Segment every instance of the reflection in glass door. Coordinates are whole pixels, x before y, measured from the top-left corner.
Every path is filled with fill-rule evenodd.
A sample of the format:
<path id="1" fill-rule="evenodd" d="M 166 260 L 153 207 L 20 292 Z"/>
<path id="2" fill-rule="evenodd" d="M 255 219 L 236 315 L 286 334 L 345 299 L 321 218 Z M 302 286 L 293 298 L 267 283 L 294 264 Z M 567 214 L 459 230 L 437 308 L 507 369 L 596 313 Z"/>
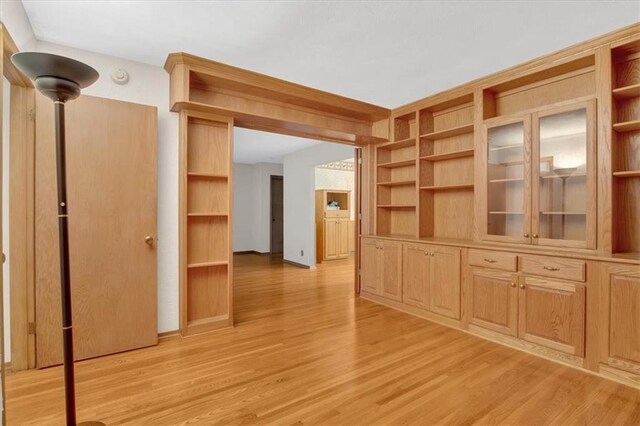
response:
<path id="1" fill-rule="evenodd" d="M 528 239 L 529 235 L 525 230 L 529 229 L 527 209 L 528 191 L 528 164 L 526 139 L 529 131 L 528 120 L 521 120 L 511 123 L 495 125 L 487 128 L 486 142 L 487 160 L 487 235 L 498 237 L 497 239 L 520 241 L 524 238 Z"/>

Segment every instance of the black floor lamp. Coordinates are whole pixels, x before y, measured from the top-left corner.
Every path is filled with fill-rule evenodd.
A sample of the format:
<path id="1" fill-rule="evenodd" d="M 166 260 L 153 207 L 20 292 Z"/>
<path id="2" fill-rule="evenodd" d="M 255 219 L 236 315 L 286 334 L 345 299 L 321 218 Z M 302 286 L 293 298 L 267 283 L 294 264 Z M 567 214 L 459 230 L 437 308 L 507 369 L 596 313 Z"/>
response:
<path id="1" fill-rule="evenodd" d="M 17 68 L 34 81 L 36 88 L 53 101 L 55 114 L 55 137 L 56 145 L 58 213 L 61 289 L 63 345 L 66 415 L 67 425 L 76 425 L 75 389 L 72 320 L 70 285 L 69 252 L 66 179 L 65 116 L 65 102 L 75 99 L 80 95 L 80 89 L 89 86 L 97 80 L 99 75 L 95 69 L 81 62 L 65 57 L 39 52 L 21 52 L 13 55 L 11 59 Z M 98 422 L 85 422 L 84 424 L 102 424 Z"/>

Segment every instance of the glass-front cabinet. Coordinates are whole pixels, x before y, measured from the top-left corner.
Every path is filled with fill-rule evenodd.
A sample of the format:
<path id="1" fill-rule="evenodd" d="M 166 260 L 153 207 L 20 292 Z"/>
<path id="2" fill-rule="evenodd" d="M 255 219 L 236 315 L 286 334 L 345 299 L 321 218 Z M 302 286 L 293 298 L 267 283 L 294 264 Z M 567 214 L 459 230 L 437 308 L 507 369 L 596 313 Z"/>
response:
<path id="1" fill-rule="evenodd" d="M 554 108 L 546 108 L 518 117 L 488 119 L 485 123 L 484 143 L 482 149 L 487 166 L 483 169 L 484 193 L 483 208 L 485 212 L 483 240 L 585 248 L 595 248 L 595 165 L 594 106 L 593 100 Z"/>

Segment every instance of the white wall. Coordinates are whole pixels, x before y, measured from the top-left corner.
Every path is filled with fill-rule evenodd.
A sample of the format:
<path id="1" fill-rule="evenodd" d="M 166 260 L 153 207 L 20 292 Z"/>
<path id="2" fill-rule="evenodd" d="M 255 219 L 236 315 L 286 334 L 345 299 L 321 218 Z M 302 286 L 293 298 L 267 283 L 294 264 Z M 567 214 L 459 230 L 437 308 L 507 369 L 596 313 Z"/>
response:
<path id="1" fill-rule="evenodd" d="M 315 267 L 315 166 L 330 162 L 343 160 L 354 156 L 354 148 L 346 145 L 328 143 L 324 143 L 319 145 L 289 154 L 284 157 L 283 169 L 284 173 L 284 259 L 311 267 Z"/>
<path id="2" fill-rule="evenodd" d="M 234 181 L 233 185 L 234 207 L 234 251 L 254 251 L 265 253 L 270 251 L 270 179 L 272 175 L 283 176 L 283 168 L 282 164 L 268 163 L 244 164 L 234 162 Z"/>
<path id="3" fill-rule="evenodd" d="M 355 210 L 356 206 L 355 201 L 355 171 L 342 170 L 336 169 L 331 169 L 316 167 L 315 170 L 315 190 L 322 189 L 347 190 L 351 191 L 350 196 L 350 219 L 355 221 Z"/>

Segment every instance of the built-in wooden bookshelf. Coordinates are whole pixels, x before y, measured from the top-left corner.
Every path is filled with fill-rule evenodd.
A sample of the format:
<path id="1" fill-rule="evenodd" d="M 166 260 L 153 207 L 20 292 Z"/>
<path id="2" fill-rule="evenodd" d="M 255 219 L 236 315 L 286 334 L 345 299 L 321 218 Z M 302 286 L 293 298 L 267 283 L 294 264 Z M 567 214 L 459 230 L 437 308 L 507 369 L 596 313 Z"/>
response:
<path id="1" fill-rule="evenodd" d="M 391 234 L 416 235 L 417 173 L 417 116 L 415 112 L 393 118 L 392 142 L 376 147 L 376 183 L 377 211 L 376 219 L 378 234 Z"/>
<path id="2" fill-rule="evenodd" d="M 181 138 L 182 148 L 181 152 L 184 178 L 181 190 L 182 205 L 187 208 L 181 214 L 181 221 L 183 228 L 183 251 L 181 289 L 181 331 L 183 335 L 231 325 L 230 299 L 231 295 L 231 269 L 230 248 L 231 229 L 229 217 L 231 207 L 230 203 L 231 138 L 231 122 L 212 120 L 183 111 L 181 116 L 183 133 Z"/>
<path id="3" fill-rule="evenodd" d="M 418 111 L 419 123 L 419 237 L 427 237 L 473 239 L 473 214 L 464 215 L 459 212 L 472 212 L 474 199 L 474 112 L 473 93 L 424 108 Z"/>
<path id="4" fill-rule="evenodd" d="M 640 40 L 636 40 L 616 47 L 611 50 L 612 76 L 612 148 L 613 200 L 613 240 L 612 249 L 614 253 L 640 253 L 640 65 Z"/>

